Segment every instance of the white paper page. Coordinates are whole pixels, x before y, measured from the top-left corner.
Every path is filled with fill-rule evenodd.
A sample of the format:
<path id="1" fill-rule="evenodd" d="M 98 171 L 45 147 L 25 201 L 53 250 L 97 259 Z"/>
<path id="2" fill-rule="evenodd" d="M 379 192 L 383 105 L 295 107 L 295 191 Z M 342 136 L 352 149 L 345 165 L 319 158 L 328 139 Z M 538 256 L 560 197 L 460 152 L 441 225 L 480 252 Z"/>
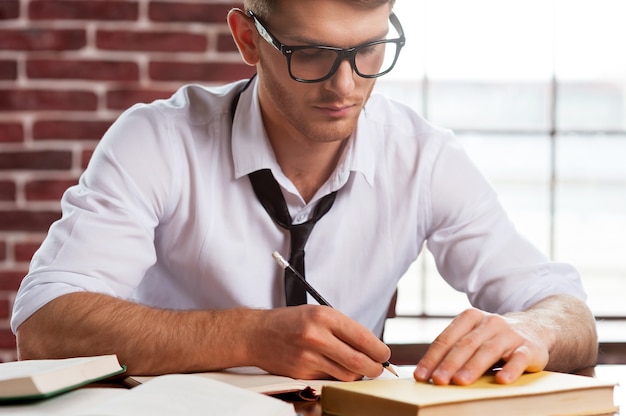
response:
<path id="1" fill-rule="evenodd" d="M 0 381 L 32 376 L 38 374 L 74 367 L 78 363 L 84 363 L 100 359 L 99 357 L 80 357 L 57 360 L 29 360 L 8 362 L 0 364 Z"/>
<path id="2" fill-rule="evenodd" d="M 130 390 L 119 388 L 85 388 L 72 391 L 47 399 L 34 401 L 21 404 L 0 404 L 0 415 L 23 416 L 82 416 L 87 409 L 104 402 L 130 393 Z"/>
<path id="3" fill-rule="evenodd" d="M 267 396 L 229 385 L 218 381 L 191 375 L 165 375 L 153 379 L 130 390 L 130 394 L 111 400 L 85 412 L 83 416 L 133 416 L 140 414 L 159 416 L 183 415 L 187 416 L 206 415 L 235 416 L 263 415 L 272 416 L 295 416 L 295 410 L 292 404 Z"/>

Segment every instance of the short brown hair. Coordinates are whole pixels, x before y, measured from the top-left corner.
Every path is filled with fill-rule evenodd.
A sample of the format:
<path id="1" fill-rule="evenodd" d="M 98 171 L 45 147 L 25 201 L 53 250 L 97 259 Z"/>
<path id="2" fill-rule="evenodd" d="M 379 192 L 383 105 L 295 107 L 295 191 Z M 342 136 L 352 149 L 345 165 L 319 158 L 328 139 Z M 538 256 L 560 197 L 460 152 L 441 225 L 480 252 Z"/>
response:
<path id="1" fill-rule="evenodd" d="M 260 19 L 268 19 L 271 14 L 279 7 L 280 0 L 243 0 L 245 9 L 253 11 Z M 353 3 L 356 7 L 373 8 L 379 7 L 385 4 L 389 4 L 392 8 L 396 0 L 341 0 L 343 1 Z"/>

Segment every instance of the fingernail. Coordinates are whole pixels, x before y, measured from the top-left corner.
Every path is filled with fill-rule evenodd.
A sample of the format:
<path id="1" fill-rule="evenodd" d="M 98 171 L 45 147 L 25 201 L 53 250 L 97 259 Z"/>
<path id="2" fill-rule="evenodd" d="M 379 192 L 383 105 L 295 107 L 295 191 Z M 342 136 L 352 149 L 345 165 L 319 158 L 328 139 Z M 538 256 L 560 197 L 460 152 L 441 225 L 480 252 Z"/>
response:
<path id="1" fill-rule="evenodd" d="M 469 371 L 465 370 L 461 370 L 455 375 L 454 379 L 459 383 L 457 384 L 468 384 L 470 381 L 470 375 Z"/>
<path id="2" fill-rule="evenodd" d="M 418 366 L 415 371 L 414 373 L 417 380 L 421 380 L 424 381 L 428 379 L 428 370 L 427 368 Z"/>
<path id="3" fill-rule="evenodd" d="M 432 379 L 438 384 L 449 384 L 450 382 L 451 377 L 448 372 L 444 370 L 439 369 L 434 371 L 432 375 Z"/>
<path id="4" fill-rule="evenodd" d="M 500 370 L 497 375 L 496 377 L 499 381 L 501 383 L 509 384 L 512 380 L 512 375 L 502 370 Z"/>

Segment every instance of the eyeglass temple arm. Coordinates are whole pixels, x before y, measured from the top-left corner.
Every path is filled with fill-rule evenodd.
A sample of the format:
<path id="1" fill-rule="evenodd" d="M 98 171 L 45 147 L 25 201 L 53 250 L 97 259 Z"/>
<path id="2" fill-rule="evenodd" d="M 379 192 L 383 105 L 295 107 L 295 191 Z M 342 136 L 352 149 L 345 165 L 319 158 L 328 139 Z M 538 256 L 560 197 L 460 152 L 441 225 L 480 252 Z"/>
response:
<path id="1" fill-rule="evenodd" d="M 399 34 L 402 41 L 404 44 L 405 39 L 405 35 L 401 24 L 395 13 L 392 12 L 389 17 L 389 19 L 393 26 Z"/>
<path id="2" fill-rule="evenodd" d="M 266 29 L 254 13 L 249 9 L 247 13 L 253 20 L 256 28 L 259 34 L 269 43 L 275 47 L 278 51 L 282 53 L 282 44 L 278 43 L 274 36 Z"/>

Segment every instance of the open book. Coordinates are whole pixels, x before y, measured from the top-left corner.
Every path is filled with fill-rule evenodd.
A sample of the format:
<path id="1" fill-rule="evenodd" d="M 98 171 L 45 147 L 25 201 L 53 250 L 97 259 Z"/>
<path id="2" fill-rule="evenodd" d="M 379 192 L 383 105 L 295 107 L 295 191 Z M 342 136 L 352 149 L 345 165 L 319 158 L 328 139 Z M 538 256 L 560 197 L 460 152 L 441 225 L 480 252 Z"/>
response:
<path id="1" fill-rule="evenodd" d="M 10 362 L 0 364 L 0 401 L 35 399 L 53 396 L 82 386 L 100 380 L 125 372 L 125 367 L 120 365 L 115 355 L 104 355 L 106 356 L 84 357 L 49 360 L 30 360 Z"/>
<path id="2" fill-rule="evenodd" d="M 321 401 L 324 414 L 346 416 L 470 416 L 491 414 L 512 416 L 571 415 L 585 415 L 612 414 L 618 409 L 614 404 L 613 392 L 615 383 L 604 382 L 590 377 L 544 371 L 544 372 L 525 374 L 513 384 L 505 385 L 497 384 L 492 375 L 485 375 L 474 384 L 467 386 L 439 386 L 429 383 L 417 382 L 411 378 L 361 381 L 329 385 L 323 387 Z"/>
<path id="3" fill-rule="evenodd" d="M 221 371 L 193 373 L 193 375 L 220 381 L 231 385 L 249 390 L 258 393 L 269 395 L 277 395 L 287 393 L 298 393 L 301 399 L 308 400 L 317 400 L 321 393 L 323 385 L 324 386 L 341 382 L 334 380 L 321 379 L 315 380 L 304 380 L 270 374 L 260 368 L 251 366 L 245 366 L 226 369 Z M 160 376 L 132 376 L 127 378 L 128 384 L 142 384 L 150 380 Z M 404 376 L 408 376 L 412 374 L 413 368 L 409 369 L 400 367 L 394 367 L 397 372 Z M 377 379 L 397 378 L 385 370 Z"/>
<path id="4" fill-rule="evenodd" d="M 192 375 L 219 381 L 254 392 L 269 395 L 275 395 L 287 393 L 298 393 L 302 399 L 317 399 L 321 392 L 323 385 L 335 383 L 338 381 L 328 380 L 301 380 L 288 377 L 270 374 L 260 368 L 259 367 L 238 367 L 216 372 L 208 372 L 194 373 Z M 141 384 L 163 376 L 133 376 L 128 378 L 131 383 L 134 382 Z"/>
<path id="5" fill-rule="evenodd" d="M 140 415 L 161 416 L 183 415 L 190 416 L 218 415 L 223 416 L 296 416 L 294 405 L 275 398 L 252 392 L 217 381 L 191 375 L 165 375 L 154 379 L 131 389 L 113 388 L 84 388 L 41 401 L 0 404 L 0 414 L 8 414 L 15 416 L 132 416 Z"/>

